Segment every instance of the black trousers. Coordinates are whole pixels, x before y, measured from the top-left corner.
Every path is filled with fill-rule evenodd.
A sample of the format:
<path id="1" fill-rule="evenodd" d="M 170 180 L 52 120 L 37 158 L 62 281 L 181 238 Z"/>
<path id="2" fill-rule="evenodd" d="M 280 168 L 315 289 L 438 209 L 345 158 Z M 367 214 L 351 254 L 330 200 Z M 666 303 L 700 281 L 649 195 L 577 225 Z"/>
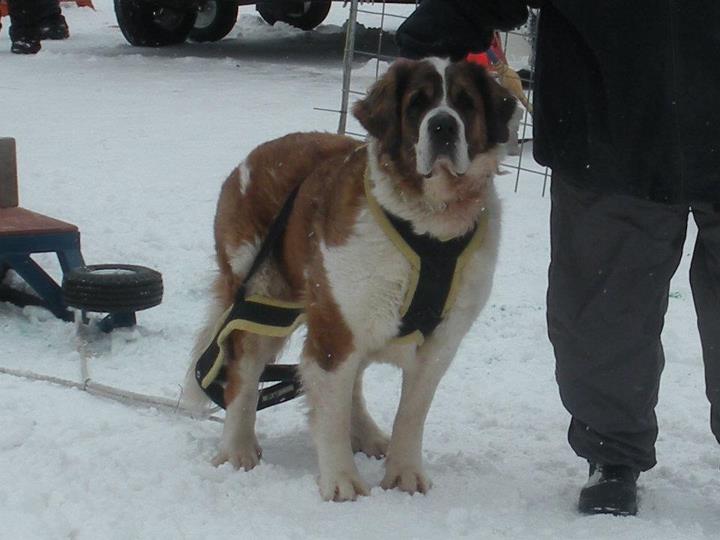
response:
<path id="1" fill-rule="evenodd" d="M 52 21 L 61 16 L 61 9 L 59 5 L 59 0 L 8 0 L 8 11 L 11 22 L 11 26 L 9 31 L 11 40 L 15 41 L 23 39 L 38 39 L 38 35 L 39 27 L 44 23 Z"/>
<path id="2" fill-rule="evenodd" d="M 621 195 L 600 194 L 577 188 L 556 174 L 552 181 L 551 250 L 548 296 L 548 332 L 556 355 L 556 376 L 563 404 L 572 416 L 568 437 L 571 446 L 579 456 L 601 464 L 624 464 L 646 471 L 656 464 L 654 447 L 658 432 L 655 412 L 660 377 L 664 362 L 661 333 L 668 304 L 669 284 L 681 258 L 690 211 L 699 229 L 691 265 L 691 286 L 697 315 L 705 368 L 706 393 L 711 405 L 711 430 L 720 443 L 720 212 L 716 205 L 668 205 Z"/>

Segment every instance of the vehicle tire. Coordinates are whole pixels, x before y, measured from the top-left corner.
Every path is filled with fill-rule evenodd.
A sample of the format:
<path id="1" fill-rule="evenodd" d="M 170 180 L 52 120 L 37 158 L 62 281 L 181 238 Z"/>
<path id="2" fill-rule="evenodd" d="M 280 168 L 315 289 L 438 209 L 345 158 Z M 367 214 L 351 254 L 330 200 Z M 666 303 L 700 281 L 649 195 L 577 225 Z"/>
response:
<path id="1" fill-rule="evenodd" d="M 119 264 L 103 264 L 101 265 L 90 265 L 76 268 L 65 274 L 62 284 L 63 298 L 66 305 L 86 311 L 106 313 L 133 312 L 150 308 L 160 304 L 163 296 L 163 285 L 161 273 L 142 266 Z"/>
<path id="2" fill-rule="evenodd" d="M 206 0 L 202 2 L 193 27 L 189 34 L 190 39 L 197 42 L 207 42 L 218 41 L 225 37 L 233 28 L 237 22 L 238 12 L 238 5 L 231 1 L 225 0 Z"/>
<path id="3" fill-rule="evenodd" d="M 267 22 L 272 25 L 279 21 L 284 22 L 302 30 L 312 30 L 323 22 L 327 16 L 332 4 L 332 0 L 315 0 L 311 1 L 289 0 L 277 0 L 273 1 L 257 2 L 256 8 L 261 17 Z"/>
<path id="4" fill-rule="evenodd" d="M 183 43 L 187 38 L 195 23 L 197 12 L 189 6 L 187 10 L 163 7 L 146 0 L 114 0 L 115 11 L 118 24 L 125 38 L 131 45 L 145 47 L 159 47 Z"/>

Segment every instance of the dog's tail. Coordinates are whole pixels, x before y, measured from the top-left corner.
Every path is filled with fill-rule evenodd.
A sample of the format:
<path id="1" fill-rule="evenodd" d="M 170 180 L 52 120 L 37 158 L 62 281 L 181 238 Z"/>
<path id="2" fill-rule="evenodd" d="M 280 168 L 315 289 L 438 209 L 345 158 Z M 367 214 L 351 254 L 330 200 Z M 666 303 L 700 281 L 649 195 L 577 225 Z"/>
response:
<path id="1" fill-rule="evenodd" d="M 192 414 L 201 417 L 206 416 L 214 410 L 214 406 L 207 395 L 201 387 L 195 376 L 196 365 L 201 355 L 206 349 L 214 337 L 215 329 L 217 322 L 225 311 L 220 301 L 216 297 L 211 305 L 205 325 L 198 334 L 192 352 L 192 360 L 190 364 L 184 380 L 181 401 L 181 406 Z"/>

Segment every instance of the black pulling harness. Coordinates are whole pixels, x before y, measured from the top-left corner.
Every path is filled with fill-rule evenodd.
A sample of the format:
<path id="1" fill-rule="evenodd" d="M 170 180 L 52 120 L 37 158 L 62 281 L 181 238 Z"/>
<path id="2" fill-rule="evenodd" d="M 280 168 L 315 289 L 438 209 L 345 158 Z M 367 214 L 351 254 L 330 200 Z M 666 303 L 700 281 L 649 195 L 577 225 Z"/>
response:
<path id="1" fill-rule="evenodd" d="M 227 370 L 224 361 L 224 341 L 233 331 L 231 327 L 234 321 L 250 321 L 250 326 L 256 325 L 256 330 L 264 326 L 282 329 L 289 335 L 302 320 L 303 315 L 301 306 L 291 306 L 285 303 L 268 302 L 263 299 L 247 298 L 247 285 L 270 255 L 279 251 L 291 212 L 300 187 L 299 185 L 291 193 L 274 222 L 272 223 L 256 257 L 236 293 L 234 303 L 221 318 L 221 323 L 214 333 L 212 341 L 199 358 L 195 367 L 195 376 L 198 383 L 209 398 L 217 405 L 226 409 L 224 390 L 227 383 Z M 297 397 L 302 392 L 296 365 L 266 365 L 259 382 L 276 382 L 276 384 L 260 390 L 258 400 L 257 411 Z"/>
<path id="2" fill-rule="evenodd" d="M 407 311 L 402 318 L 398 337 L 402 338 L 413 334 L 418 331 L 425 337 L 429 336 L 442 321 L 456 272 L 459 258 L 472 240 L 476 232 L 475 228 L 464 236 L 442 241 L 427 234 L 419 235 L 413 232 L 411 223 L 383 210 L 389 221 L 405 242 L 420 259 L 419 275 L 416 288 Z"/>
<path id="3" fill-rule="evenodd" d="M 392 214 L 382 208 L 372 194 L 366 174 L 365 191 L 371 212 L 380 226 L 411 265 L 410 283 L 401 312 L 402 317 L 397 340 L 420 344 L 436 329 L 455 300 L 459 278 L 470 255 L 482 241 L 487 224 L 487 218 L 484 213 L 478 224 L 464 236 L 443 241 L 426 234 L 419 235 L 414 232 L 411 223 Z M 280 250 L 284 233 L 298 192 L 299 186 L 291 194 L 270 228 L 252 265 L 237 292 L 234 303 L 220 319 L 220 323 L 213 334 L 213 339 L 196 363 L 195 374 L 197 382 L 211 400 L 222 408 L 226 408 L 224 390 L 227 383 L 227 369 L 225 363 L 224 342 L 236 329 L 264 335 L 279 337 L 289 336 L 304 320 L 303 304 L 281 301 L 259 296 L 247 296 L 247 285 L 268 257 Z M 266 365 L 259 382 L 276 382 L 272 386 L 260 390 L 257 411 L 292 399 L 303 393 L 296 365 L 272 365 Z"/>

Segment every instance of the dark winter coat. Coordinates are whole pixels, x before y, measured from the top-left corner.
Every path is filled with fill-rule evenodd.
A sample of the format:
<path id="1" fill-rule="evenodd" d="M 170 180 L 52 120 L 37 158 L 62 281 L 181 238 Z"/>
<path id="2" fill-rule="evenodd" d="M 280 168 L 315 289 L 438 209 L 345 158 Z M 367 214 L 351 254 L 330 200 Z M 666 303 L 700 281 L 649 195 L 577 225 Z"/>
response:
<path id="1" fill-rule="evenodd" d="M 604 192 L 622 193 L 664 202 L 720 201 L 720 2 L 716 0 L 602 0 L 546 0 L 541 10 L 535 71 L 536 91 L 534 96 L 535 158 L 581 187 Z M 520 0 L 426 0 L 423 4 L 435 3 L 444 10 L 462 4 L 465 10 L 474 7 L 478 17 L 484 17 L 484 28 L 498 26 L 492 18 L 500 9 L 507 16 L 528 3 Z"/>

